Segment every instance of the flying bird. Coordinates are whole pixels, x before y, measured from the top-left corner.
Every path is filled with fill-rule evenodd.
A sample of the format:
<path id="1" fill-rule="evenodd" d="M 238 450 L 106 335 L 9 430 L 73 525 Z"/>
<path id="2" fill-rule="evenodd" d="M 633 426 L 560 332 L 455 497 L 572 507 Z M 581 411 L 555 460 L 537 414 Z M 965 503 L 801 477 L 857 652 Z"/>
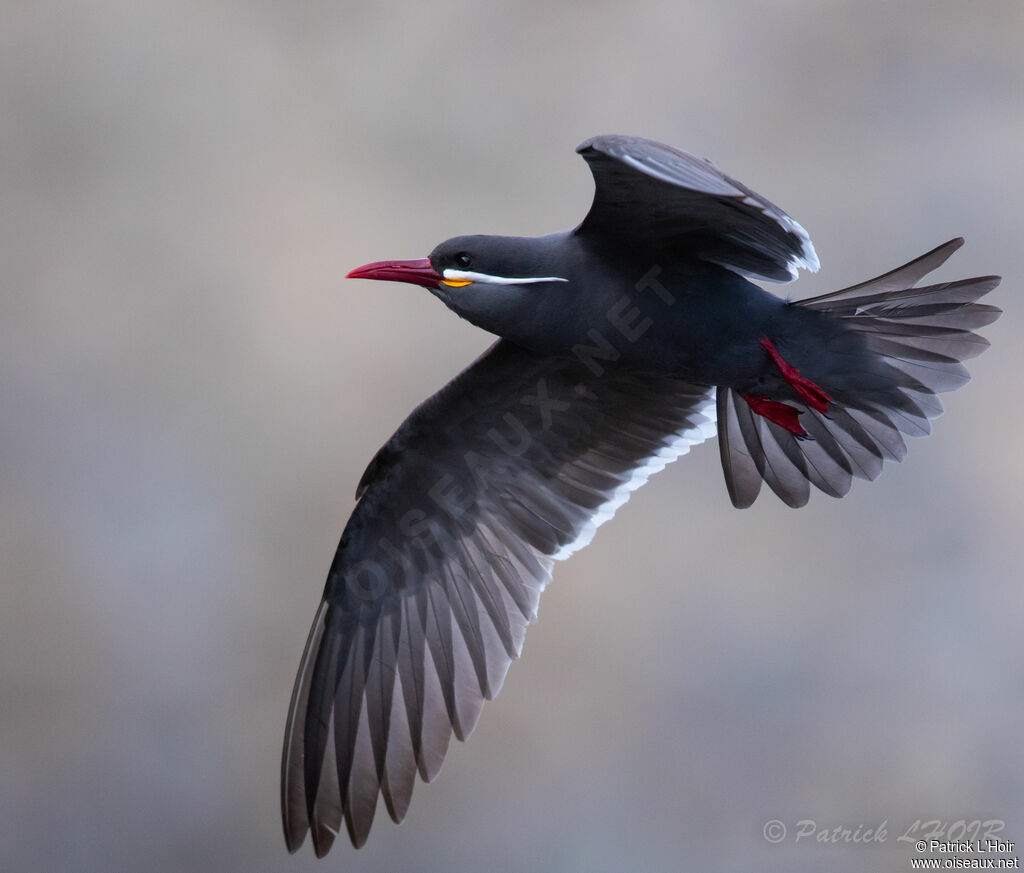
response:
<path id="1" fill-rule="evenodd" d="M 452 737 L 465 740 L 517 657 L 555 563 L 580 549 L 650 475 L 717 433 L 727 490 L 735 507 L 749 507 L 764 483 L 790 507 L 803 506 L 813 487 L 836 498 L 846 494 L 854 478 L 874 480 L 886 462 L 904 459 L 904 435 L 924 436 L 943 409 L 937 394 L 959 388 L 970 378 L 962 363 L 989 345 L 972 330 L 995 321 L 1001 310 L 976 302 L 1000 282 L 993 276 L 918 286 L 964 242 L 955 239 L 892 271 L 853 287 L 793 303 L 773 295 L 749 280 L 791 281 L 799 269 L 818 270 L 818 258 L 806 231 L 781 209 L 704 160 L 647 139 L 612 135 L 593 138 L 577 147 L 595 177 L 595 196 L 585 219 L 571 230 L 539 237 L 461 236 L 442 243 L 425 259 L 368 263 L 348 277 L 413 283 L 425 287 L 458 315 L 500 338 L 478 360 L 412 412 L 372 460 L 357 487 L 355 507 L 342 535 L 298 671 L 284 739 L 281 800 L 287 848 L 296 851 L 309 831 L 317 857 L 327 854 L 343 822 L 355 847 L 364 845 L 381 795 L 390 817 L 399 823 L 407 813 L 417 773 L 428 782 L 438 773 Z"/>

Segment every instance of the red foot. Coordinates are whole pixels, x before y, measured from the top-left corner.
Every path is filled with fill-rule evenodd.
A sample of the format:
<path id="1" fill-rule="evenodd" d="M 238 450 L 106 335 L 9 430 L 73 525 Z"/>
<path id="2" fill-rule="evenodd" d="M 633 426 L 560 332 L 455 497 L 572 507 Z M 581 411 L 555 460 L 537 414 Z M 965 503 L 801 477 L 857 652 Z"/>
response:
<path id="1" fill-rule="evenodd" d="M 807 436 L 807 432 L 799 422 L 800 411 L 795 408 L 784 403 L 772 400 L 762 395 L 756 395 L 742 394 L 744 399 L 755 413 L 780 426 L 797 437 Z"/>
<path id="2" fill-rule="evenodd" d="M 766 350 L 781 373 L 786 382 L 791 385 L 801 398 L 813 409 L 823 414 L 827 412 L 828 405 L 832 400 L 831 396 L 810 379 L 800 376 L 798 369 L 792 366 L 785 361 L 768 338 L 763 338 L 760 342 L 761 346 Z"/>

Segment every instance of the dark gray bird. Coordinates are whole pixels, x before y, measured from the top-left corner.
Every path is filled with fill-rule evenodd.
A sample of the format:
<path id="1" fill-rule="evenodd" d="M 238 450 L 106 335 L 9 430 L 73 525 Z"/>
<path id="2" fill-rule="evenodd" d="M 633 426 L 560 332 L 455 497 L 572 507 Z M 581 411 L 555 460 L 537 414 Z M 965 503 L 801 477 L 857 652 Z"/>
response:
<path id="1" fill-rule="evenodd" d="M 348 276 L 422 284 L 460 316 L 501 337 L 482 357 L 412 413 L 374 457 L 358 485 L 356 507 L 342 535 L 301 663 L 288 718 L 282 766 L 282 807 L 287 847 L 294 852 L 310 831 L 317 856 L 327 853 L 344 821 L 354 846 L 366 842 L 380 794 L 394 822 L 406 816 L 417 772 L 427 782 L 439 771 L 452 735 L 465 740 L 517 657 L 554 563 L 580 549 L 650 475 L 717 432 L 728 492 L 736 507 L 750 506 L 764 481 L 789 506 L 805 505 L 812 485 L 835 498 L 846 494 L 854 477 L 871 480 L 906 453 L 903 435 L 924 436 L 943 408 L 936 394 L 960 387 L 970 378 L 961 362 L 982 352 L 989 343 L 971 331 L 997 319 L 1000 310 L 975 302 L 1000 281 L 991 276 L 915 287 L 963 243 L 956 239 L 885 275 L 850 288 L 798 302 L 784 301 L 747 280 L 790 281 L 800 267 L 817 271 L 818 260 L 806 232 L 783 211 L 705 161 L 651 140 L 602 135 L 579 146 L 597 185 L 591 210 L 576 229 L 535 238 L 464 236 L 445 241 L 425 260 L 368 263 Z"/>

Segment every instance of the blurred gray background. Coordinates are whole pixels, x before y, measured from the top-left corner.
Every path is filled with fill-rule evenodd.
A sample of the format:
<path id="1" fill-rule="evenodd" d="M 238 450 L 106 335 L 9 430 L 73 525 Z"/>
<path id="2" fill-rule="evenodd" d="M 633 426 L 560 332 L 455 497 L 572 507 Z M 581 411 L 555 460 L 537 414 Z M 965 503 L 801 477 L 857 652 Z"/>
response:
<path id="1" fill-rule="evenodd" d="M 914 846 L 897 838 L 917 820 L 1001 819 L 1005 837 L 1024 843 L 1022 488 L 1021 204 L 1024 200 L 1024 6 L 1019 2 L 692 2 L 467 4 L 102 1 L 86 4 L 4 2 L 0 18 L 0 871 L 356 871 L 909 870 Z M 372 454 L 410 410 L 491 342 L 416 287 L 341 281 L 346 270 L 372 259 L 420 257 L 457 232 L 540 234 L 574 225 L 590 205 L 591 175 L 572 149 L 590 134 L 645 134 L 706 156 L 789 211 L 812 232 L 823 270 L 780 292 L 802 297 L 870 278 L 960 234 L 969 241 L 941 276 L 1002 273 L 1004 318 L 986 331 L 993 344 L 928 441 L 913 441 L 908 460 L 838 502 L 819 495 L 795 513 L 767 494 L 748 512 L 730 508 L 714 443 L 698 448 L 643 489 L 586 551 L 558 569 L 520 661 L 468 744 L 454 746 L 436 783 L 417 787 L 407 822 L 395 828 L 382 811 L 365 851 L 339 844 L 327 861 L 285 854 L 278 818 L 278 756 L 293 675 L 358 478 Z M 887 840 L 869 845 L 820 845 L 792 834 L 801 818 L 825 828 L 887 825 Z M 790 829 L 777 846 L 761 835 L 772 818 Z"/>

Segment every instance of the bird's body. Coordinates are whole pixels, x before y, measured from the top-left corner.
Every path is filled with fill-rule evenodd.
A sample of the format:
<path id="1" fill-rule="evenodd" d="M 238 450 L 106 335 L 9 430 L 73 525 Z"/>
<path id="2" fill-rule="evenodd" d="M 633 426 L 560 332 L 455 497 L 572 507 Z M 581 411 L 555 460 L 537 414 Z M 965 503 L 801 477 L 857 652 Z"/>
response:
<path id="1" fill-rule="evenodd" d="M 846 493 L 853 478 L 874 479 L 885 462 L 904 458 L 904 434 L 924 436 L 943 407 L 935 395 L 964 385 L 968 377 L 962 363 L 988 346 L 972 329 L 993 322 L 1000 310 L 975 302 L 998 283 L 996 276 L 916 287 L 963 242 L 956 239 L 875 280 L 808 300 L 787 302 L 755 285 L 749 277 L 780 281 L 819 264 L 806 232 L 776 206 L 700 159 L 648 140 L 611 136 L 586 141 L 579 149 L 595 175 L 593 207 L 578 228 L 535 238 L 470 236 L 448 239 L 426 259 L 369 263 L 349 276 L 420 283 L 462 317 L 502 338 L 482 357 L 414 411 L 372 460 L 357 488 L 357 505 L 342 536 L 299 671 L 289 715 L 282 769 L 282 805 L 287 845 L 294 851 L 310 831 L 318 856 L 327 852 L 343 820 L 357 848 L 368 836 L 379 795 L 395 822 L 405 817 L 417 772 L 427 781 L 438 772 L 452 734 L 464 740 L 519 652 L 554 563 L 576 552 L 650 474 L 717 432 L 728 491 L 735 506 L 749 506 L 764 482 L 791 507 L 807 503 L 811 485 L 835 497 Z"/>
<path id="2" fill-rule="evenodd" d="M 430 289 L 435 295 L 467 320 L 539 354 L 572 356 L 598 367 L 615 366 L 666 374 L 710 385 L 728 385 L 742 391 L 756 387 L 785 391 L 785 384 L 759 345 L 761 337 L 772 336 L 785 357 L 792 355 L 797 365 L 830 371 L 836 368 L 828 356 L 833 344 L 845 345 L 841 353 L 849 355 L 854 349 L 840 338 L 855 336 L 838 322 L 790 304 L 727 268 L 697 260 L 672 260 L 656 249 L 608 253 L 569 232 L 537 238 L 490 237 L 505 247 L 551 247 L 555 252 L 533 268 L 543 273 L 565 276 L 567 283 L 526 286 L 522 294 L 511 297 L 498 288 L 489 295 L 466 294 L 459 288 Z M 460 246 L 473 246 L 473 237 L 457 239 Z"/>

